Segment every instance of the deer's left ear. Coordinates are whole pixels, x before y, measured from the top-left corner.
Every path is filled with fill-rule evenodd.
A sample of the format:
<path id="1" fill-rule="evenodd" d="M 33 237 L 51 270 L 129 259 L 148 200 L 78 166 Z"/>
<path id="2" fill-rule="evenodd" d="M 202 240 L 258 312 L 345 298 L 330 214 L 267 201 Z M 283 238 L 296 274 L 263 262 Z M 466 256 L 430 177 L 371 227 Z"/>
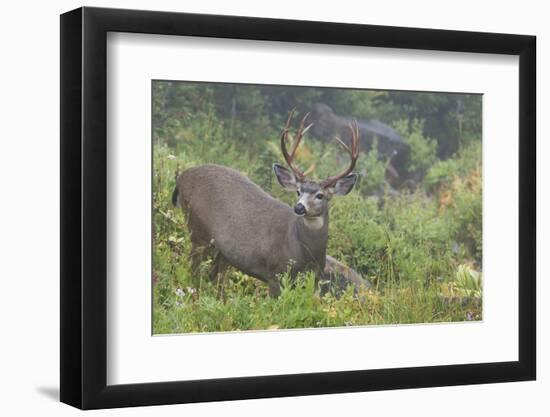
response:
<path id="1" fill-rule="evenodd" d="M 349 193 L 353 188 L 358 178 L 357 174 L 352 173 L 338 180 L 330 189 L 331 194 L 340 195 L 345 195 Z"/>

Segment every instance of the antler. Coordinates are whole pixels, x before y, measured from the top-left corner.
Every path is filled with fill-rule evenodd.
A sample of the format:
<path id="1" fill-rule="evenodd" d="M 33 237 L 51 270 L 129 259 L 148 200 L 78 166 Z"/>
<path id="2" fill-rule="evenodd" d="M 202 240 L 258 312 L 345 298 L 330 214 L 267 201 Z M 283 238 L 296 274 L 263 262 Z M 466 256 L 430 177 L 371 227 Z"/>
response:
<path id="1" fill-rule="evenodd" d="M 347 125 L 351 133 L 351 150 L 339 137 L 335 137 L 338 143 L 349 153 L 351 158 L 351 162 L 348 168 L 344 171 L 338 175 L 329 177 L 321 182 L 321 186 L 326 187 L 333 186 L 338 180 L 348 175 L 352 172 L 355 167 L 356 162 L 358 158 L 359 152 L 359 148 L 358 144 L 359 140 L 359 132 L 358 125 L 356 120 L 354 120 L 353 124 Z"/>
<path id="2" fill-rule="evenodd" d="M 286 143 L 289 139 L 288 140 L 288 135 L 290 124 L 295 112 L 294 108 L 290 113 L 284 128 L 281 134 L 281 147 L 283 155 L 288 165 L 295 175 L 299 180 L 303 180 L 305 178 L 305 174 L 300 170 L 294 162 L 295 153 L 302 139 L 306 132 L 310 129 L 313 124 L 309 124 L 308 126 L 304 128 L 306 120 L 310 113 L 307 113 L 302 119 L 298 129 L 294 138 L 294 141 L 290 153 L 290 155 L 286 148 Z"/>

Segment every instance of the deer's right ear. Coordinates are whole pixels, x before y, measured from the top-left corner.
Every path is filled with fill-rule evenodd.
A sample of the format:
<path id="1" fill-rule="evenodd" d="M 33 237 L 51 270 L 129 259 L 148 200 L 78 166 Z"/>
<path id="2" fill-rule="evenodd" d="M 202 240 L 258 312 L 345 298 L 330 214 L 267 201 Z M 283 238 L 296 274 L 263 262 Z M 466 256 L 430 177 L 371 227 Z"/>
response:
<path id="1" fill-rule="evenodd" d="M 284 167 L 278 164 L 274 164 L 273 168 L 278 181 L 282 187 L 289 191 L 295 192 L 299 190 L 300 184 L 295 175 L 291 171 Z"/>

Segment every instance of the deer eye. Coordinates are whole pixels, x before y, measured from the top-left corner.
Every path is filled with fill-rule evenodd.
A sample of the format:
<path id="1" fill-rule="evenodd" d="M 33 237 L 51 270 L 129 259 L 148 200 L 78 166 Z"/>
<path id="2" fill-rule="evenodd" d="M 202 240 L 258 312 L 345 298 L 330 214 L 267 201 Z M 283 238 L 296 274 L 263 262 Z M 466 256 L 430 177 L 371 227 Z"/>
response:
<path id="1" fill-rule="evenodd" d="M 315 197 L 320 200 L 323 199 L 324 195 L 321 193 L 317 193 Z"/>

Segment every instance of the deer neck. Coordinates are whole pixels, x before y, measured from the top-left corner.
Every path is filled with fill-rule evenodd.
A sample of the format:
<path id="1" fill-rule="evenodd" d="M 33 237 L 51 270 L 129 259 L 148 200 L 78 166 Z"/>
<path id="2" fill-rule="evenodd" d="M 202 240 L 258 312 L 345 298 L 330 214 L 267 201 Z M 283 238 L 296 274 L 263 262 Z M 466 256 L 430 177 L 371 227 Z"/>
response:
<path id="1" fill-rule="evenodd" d="M 303 226 L 306 230 L 307 231 L 311 230 L 312 231 L 322 230 L 325 226 L 326 222 L 325 216 L 320 216 L 311 218 L 305 217 L 303 217 L 302 220 Z"/>
<path id="2" fill-rule="evenodd" d="M 324 267 L 328 237 L 328 225 L 329 219 L 328 212 L 321 216 L 314 218 L 300 217 L 296 219 L 296 231 L 299 243 L 300 243 L 301 251 L 305 258 L 313 259 L 319 266 Z"/>
<path id="3" fill-rule="evenodd" d="M 328 210 L 321 216 L 313 217 L 309 217 L 303 216 L 297 218 L 297 225 L 298 233 L 303 237 L 307 237 L 309 234 L 317 239 L 322 236 L 328 237 L 328 225 L 329 219 Z"/>

